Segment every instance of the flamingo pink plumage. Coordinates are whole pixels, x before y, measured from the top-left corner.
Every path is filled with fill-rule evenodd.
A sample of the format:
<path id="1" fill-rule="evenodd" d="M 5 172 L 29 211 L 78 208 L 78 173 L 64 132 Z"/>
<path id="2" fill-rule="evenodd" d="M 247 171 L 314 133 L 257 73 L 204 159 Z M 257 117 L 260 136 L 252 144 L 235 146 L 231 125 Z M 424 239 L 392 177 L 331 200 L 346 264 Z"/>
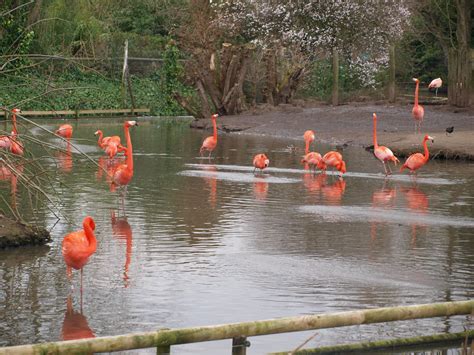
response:
<path id="1" fill-rule="evenodd" d="M 317 166 L 320 169 L 324 171 L 326 170 L 328 166 L 333 167 L 341 173 L 341 175 L 345 173 L 346 171 L 346 165 L 342 158 L 342 156 L 339 152 L 333 151 L 329 151 L 324 155 L 320 161 Z"/>
<path id="2" fill-rule="evenodd" d="M 254 160 L 253 158 L 254 172 L 255 170 L 256 169 L 260 169 L 260 171 L 262 171 L 269 166 L 269 162 L 270 162 L 268 158 L 264 153 L 255 155 Z"/>
<path id="3" fill-rule="evenodd" d="M 71 277 L 72 269 L 81 270 L 81 286 L 82 284 L 82 280 L 83 268 L 87 263 L 90 256 L 95 253 L 97 246 L 97 241 L 94 233 L 95 227 L 95 223 L 92 217 L 88 216 L 83 219 L 83 229 L 69 234 L 65 236 L 62 242 L 62 252 L 67 268 L 68 277 Z"/>
<path id="4" fill-rule="evenodd" d="M 409 156 L 401 168 L 400 171 L 401 172 L 406 168 L 408 168 L 411 172 L 412 173 L 416 173 L 416 169 L 417 170 L 427 163 L 429 159 L 429 151 L 427 145 L 427 141 L 430 140 L 434 143 L 434 138 L 428 135 L 425 135 L 423 140 L 424 154 L 420 153 L 415 153 Z"/>
<path id="5" fill-rule="evenodd" d="M 430 89 L 435 89 L 436 95 L 437 98 L 437 94 L 438 90 L 442 85 L 442 80 L 441 78 L 437 78 L 433 80 L 432 80 L 428 87 Z"/>
<path id="6" fill-rule="evenodd" d="M 139 124 L 135 121 L 126 121 L 124 124 L 124 133 L 126 138 L 127 144 L 127 151 L 126 156 L 127 154 L 126 163 L 122 164 L 117 167 L 113 174 L 112 183 L 112 189 L 115 185 L 126 186 L 131 180 L 133 176 L 134 171 L 133 166 L 133 155 L 132 144 L 130 135 L 129 128 L 133 126 L 137 126 Z"/>
<path id="7" fill-rule="evenodd" d="M 423 106 L 419 105 L 419 83 L 420 83 L 419 79 L 415 78 L 412 79 L 416 82 L 416 84 L 414 101 L 414 105 L 412 111 L 412 115 L 415 121 L 415 133 L 421 133 L 421 125 L 423 121 L 424 117 L 424 110 Z"/>
<path id="8" fill-rule="evenodd" d="M 73 127 L 69 124 L 62 124 L 64 125 L 60 125 L 60 127 L 54 132 L 58 135 L 69 140 L 72 136 L 73 132 Z"/>
<path id="9" fill-rule="evenodd" d="M 306 130 L 303 136 L 305 143 L 305 154 L 306 156 L 309 152 L 310 145 L 315 139 L 315 135 L 314 131 L 310 130 Z"/>
<path id="10" fill-rule="evenodd" d="M 212 122 L 213 126 L 213 136 L 209 136 L 204 140 L 200 149 L 200 153 L 201 157 L 204 151 L 208 151 L 209 153 L 209 159 L 210 157 L 212 152 L 215 148 L 217 145 L 217 131 L 216 120 L 218 116 L 218 114 L 213 114 L 211 117 Z"/>
<path id="11" fill-rule="evenodd" d="M 22 144 L 17 137 L 18 133 L 16 122 L 16 114 L 21 112 L 21 110 L 17 108 L 12 108 L 12 131 L 10 136 L 0 136 L 0 149 L 4 149 L 9 150 L 14 154 L 19 155 L 23 155 L 24 153 Z"/>
<path id="12" fill-rule="evenodd" d="M 320 153 L 316 152 L 310 152 L 303 156 L 303 157 L 300 163 L 307 164 L 310 169 L 312 168 L 315 171 L 319 163 L 322 159 L 322 157 Z"/>
<path id="13" fill-rule="evenodd" d="M 392 161 L 396 165 L 399 161 L 390 149 L 384 146 L 379 146 L 377 142 L 377 131 L 376 127 L 377 121 L 377 117 L 375 113 L 373 113 L 373 136 L 374 154 L 383 164 L 384 169 L 386 175 L 391 174 L 392 172 L 389 165 L 385 162 Z M 388 165 L 388 171 L 386 170 Z"/>

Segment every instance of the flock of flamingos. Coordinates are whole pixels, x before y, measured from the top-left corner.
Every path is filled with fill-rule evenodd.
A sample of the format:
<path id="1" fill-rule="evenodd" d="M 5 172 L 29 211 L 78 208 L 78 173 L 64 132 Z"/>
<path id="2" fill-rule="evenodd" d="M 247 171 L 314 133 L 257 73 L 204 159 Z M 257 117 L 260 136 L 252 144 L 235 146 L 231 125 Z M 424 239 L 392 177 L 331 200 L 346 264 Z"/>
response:
<path id="1" fill-rule="evenodd" d="M 111 190 L 121 186 L 125 191 L 133 176 L 133 158 L 132 143 L 129 130 L 132 126 L 137 126 L 137 121 L 127 121 L 123 124 L 126 146 L 122 146 L 120 136 L 103 136 L 103 132 L 99 130 L 94 134 L 98 137 L 98 144 L 111 159 L 121 152 L 125 154 L 125 160 L 114 165 L 109 174 Z M 94 233 L 95 223 L 92 217 L 88 216 L 83 219 L 83 229 L 66 235 L 62 242 L 62 252 L 67 268 L 67 275 L 71 279 L 72 269 L 81 270 L 81 286 L 82 284 L 82 271 L 90 256 L 96 251 L 97 241 Z M 322 155 L 317 152 L 310 152 L 310 145 L 315 139 L 315 131 L 309 130 L 304 133 L 305 151 L 302 161 L 306 169 L 314 170 L 319 169 L 324 173 L 328 167 L 335 169 L 342 175 L 346 172 L 346 165 L 341 154 L 336 151 L 330 151 Z M 12 130 L 11 135 L 0 136 L 0 148 L 7 150 L 16 155 L 24 155 L 23 146 L 18 137 L 16 115 L 21 111 L 15 107 L 12 111 Z M 388 162 L 392 162 L 396 165 L 399 161 L 388 147 L 378 145 L 376 131 L 377 115 L 373 113 L 373 144 L 375 157 L 381 161 L 386 175 L 393 173 Z M 402 166 L 400 170 L 409 169 L 413 174 L 429 160 L 429 153 L 427 145 L 428 140 L 435 141 L 431 136 L 425 135 L 423 139 L 424 154 L 418 153 L 410 155 Z M 205 138 L 199 152 L 201 156 L 207 151 L 209 158 L 217 145 L 217 127 L 216 122 L 218 114 L 211 115 L 213 127 L 213 135 Z M 412 114 L 415 121 L 415 133 L 421 132 L 421 126 L 424 115 L 424 108 L 418 103 L 419 79 L 413 79 L 416 83 L 414 104 Z M 253 160 L 253 166 L 261 171 L 268 167 L 270 162 L 265 153 L 256 154 Z M 68 146 L 73 133 L 73 127 L 68 124 L 63 124 L 54 132 L 59 136 L 67 140 Z M 429 87 L 438 88 L 441 84 L 441 79 L 434 79 Z"/>

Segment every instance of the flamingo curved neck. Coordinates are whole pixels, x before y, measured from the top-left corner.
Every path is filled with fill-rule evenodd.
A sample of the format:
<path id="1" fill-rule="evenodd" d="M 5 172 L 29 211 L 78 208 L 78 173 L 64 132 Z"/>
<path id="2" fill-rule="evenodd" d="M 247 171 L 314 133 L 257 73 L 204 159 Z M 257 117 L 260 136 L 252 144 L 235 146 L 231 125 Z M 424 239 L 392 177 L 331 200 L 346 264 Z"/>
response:
<path id="1" fill-rule="evenodd" d="M 128 125 L 124 127 L 125 133 L 125 135 L 127 143 L 127 170 L 132 171 L 133 171 L 133 161 L 132 152 L 133 154 L 132 148 L 132 144 L 129 129 Z"/>
<path id="2" fill-rule="evenodd" d="M 15 134 L 16 135 L 17 135 L 17 131 L 16 118 L 16 113 L 13 113 L 12 115 L 12 119 L 13 131 Z"/>
<path id="3" fill-rule="evenodd" d="M 416 84 L 415 92 L 414 105 L 416 107 L 418 106 L 418 102 L 419 88 L 419 81 L 417 81 Z"/>
<path id="4" fill-rule="evenodd" d="M 375 150 L 378 146 L 377 140 L 376 127 L 376 117 L 374 117 L 373 120 L 373 142 L 374 148 Z"/>
<path id="5" fill-rule="evenodd" d="M 100 146 L 102 142 L 103 138 L 103 133 L 100 129 L 98 132 L 99 136 L 98 141 L 98 145 Z"/>
<path id="6" fill-rule="evenodd" d="M 305 142 L 305 154 L 308 154 L 309 152 L 309 148 L 310 142 L 311 141 L 307 140 Z"/>
<path id="7" fill-rule="evenodd" d="M 89 244 L 88 248 L 90 252 L 94 252 L 96 250 L 97 246 L 97 241 L 93 230 L 90 225 L 88 221 L 85 221 L 83 225 L 84 231 Z"/>
<path id="8" fill-rule="evenodd" d="M 217 142 L 217 132 L 216 119 L 214 118 L 212 119 L 213 127 L 213 137 L 216 142 Z"/>
<path id="9" fill-rule="evenodd" d="M 426 163 L 429 159 L 429 151 L 427 145 L 427 140 L 429 139 L 424 139 L 423 143 L 424 149 L 424 160 Z"/>

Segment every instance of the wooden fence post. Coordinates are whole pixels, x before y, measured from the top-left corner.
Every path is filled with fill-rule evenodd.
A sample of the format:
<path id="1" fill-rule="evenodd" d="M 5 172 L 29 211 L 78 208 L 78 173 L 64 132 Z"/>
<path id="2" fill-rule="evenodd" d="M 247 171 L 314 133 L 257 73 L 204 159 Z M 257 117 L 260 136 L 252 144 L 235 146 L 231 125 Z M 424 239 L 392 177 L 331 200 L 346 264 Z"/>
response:
<path id="1" fill-rule="evenodd" d="M 232 340 L 232 355 L 246 355 L 246 348 L 250 346 L 250 343 L 245 336 L 240 336 L 238 337 L 234 337 Z"/>
<path id="2" fill-rule="evenodd" d="M 394 103 L 396 99 L 396 94 L 395 73 L 396 68 L 395 59 L 395 46 L 392 42 L 389 47 L 389 74 L 388 93 L 389 101 L 390 103 Z"/>
<path id="3" fill-rule="evenodd" d="M 339 104 L 339 99 L 338 95 L 339 87 L 339 57 L 338 52 L 336 48 L 334 48 L 333 51 L 333 79 L 332 100 L 332 105 L 336 106 L 337 105 Z"/>
<path id="4" fill-rule="evenodd" d="M 170 355 L 171 353 L 171 346 L 169 345 L 162 345 L 164 346 L 159 346 L 158 345 L 156 354 L 159 355 Z"/>

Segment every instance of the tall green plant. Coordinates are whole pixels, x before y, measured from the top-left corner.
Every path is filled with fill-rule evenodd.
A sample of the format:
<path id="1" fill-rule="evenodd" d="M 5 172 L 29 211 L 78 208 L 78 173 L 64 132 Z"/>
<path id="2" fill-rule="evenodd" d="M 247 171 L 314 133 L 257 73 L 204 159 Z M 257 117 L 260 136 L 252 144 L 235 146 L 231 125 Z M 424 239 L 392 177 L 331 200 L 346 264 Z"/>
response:
<path id="1" fill-rule="evenodd" d="M 183 108 L 178 103 L 175 98 L 176 93 L 183 97 L 191 95 L 192 89 L 183 84 L 184 72 L 184 68 L 180 61 L 180 53 L 174 41 L 170 40 L 165 49 L 163 56 L 163 64 L 157 73 L 158 77 L 158 90 L 161 94 L 162 106 L 161 112 L 162 111 L 164 115 L 170 115 L 183 114 L 184 112 Z"/>

